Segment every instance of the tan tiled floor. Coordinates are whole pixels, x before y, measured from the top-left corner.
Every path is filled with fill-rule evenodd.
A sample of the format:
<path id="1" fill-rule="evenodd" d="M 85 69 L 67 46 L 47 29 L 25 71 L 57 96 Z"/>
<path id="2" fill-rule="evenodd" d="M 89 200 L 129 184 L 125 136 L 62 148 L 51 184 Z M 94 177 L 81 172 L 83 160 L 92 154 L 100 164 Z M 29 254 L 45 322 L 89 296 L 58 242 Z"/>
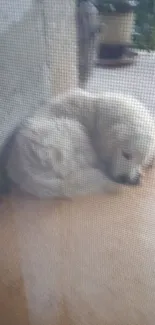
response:
<path id="1" fill-rule="evenodd" d="M 29 198 L 20 197 L 15 195 L 1 203 L 0 236 L 0 311 L 2 324 L 15 325 L 21 324 L 44 325 L 74 324 L 83 325 L 87 324 L 118 325 L 130 324 L 135 325 L 154 325 L 155 313 L 154 307 L 155 303 L 155 172 L 149 172 L 145 177 L 143 186 L 136 188 L 127 188 L 114 197 L 108 196 L 100 196 L 78 199 L 72 202 L 68 201 L 43 202 Z"/>

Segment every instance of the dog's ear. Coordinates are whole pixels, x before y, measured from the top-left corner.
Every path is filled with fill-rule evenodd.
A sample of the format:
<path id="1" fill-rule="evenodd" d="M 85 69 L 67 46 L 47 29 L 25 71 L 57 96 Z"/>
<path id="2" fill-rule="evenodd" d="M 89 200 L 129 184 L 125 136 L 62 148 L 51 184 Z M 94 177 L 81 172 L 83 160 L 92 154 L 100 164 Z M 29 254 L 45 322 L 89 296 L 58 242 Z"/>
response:
<path id="1" fill-rule="evenodd" d="M 114 127 L 110 127 L 106 135 L 108 145 L 108 149 L 113 149 L 114 146 L 118 144 L 117 143 L 122 141 L 124 140 L 127 133 L 127 126 L 125 124 L 117 123 L 112 126 Z"/>
<path id="2" fill-rule="evenodd" d="M 104 137 L 102 134 L 102 129 L 100 128 L 97 139 L 96 144 L 96 149 L 99 154 L 102 158 L 102 160 L 106 160 L 109 157 L 111 157 L 116 147 L 117 148 L 125 138 L 127 133 L 127 126 L 124 124 L 118 123 L 114 123 L 113 126 L 109 126 L 105 133 L 103 131 Z"/>
<path id="3" fill-rule="evenodd" d="M 125 124 L 121 123 L 117 123 L 116 125 L 115 123 L 112 129 L 113 131 L 113 135 L 116 139 L 116 137 L 121 140 L 121 139 L 123 140 L 127 133 L 127 126 Z"/>

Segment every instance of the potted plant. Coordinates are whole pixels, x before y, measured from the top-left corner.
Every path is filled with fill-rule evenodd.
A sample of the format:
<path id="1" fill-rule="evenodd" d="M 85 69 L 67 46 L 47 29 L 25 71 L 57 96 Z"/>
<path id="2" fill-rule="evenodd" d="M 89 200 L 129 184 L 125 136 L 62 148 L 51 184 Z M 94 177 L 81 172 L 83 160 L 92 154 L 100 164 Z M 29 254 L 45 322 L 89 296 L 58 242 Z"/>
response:
<path id="1" fill-rule="evenodd" d="M 135 8 L 138 4 L 133 0 L 98 0 L 98 8 L 100 13 L 101 19 L 101 33 L 98 56 L 99 58 L 99 63 L 110 64 L 118 64 L 129 63 L 133 62 L 134 52 L 129 50 L 132 46 L 132 37 L 134 28 L 135 16 Z"/>

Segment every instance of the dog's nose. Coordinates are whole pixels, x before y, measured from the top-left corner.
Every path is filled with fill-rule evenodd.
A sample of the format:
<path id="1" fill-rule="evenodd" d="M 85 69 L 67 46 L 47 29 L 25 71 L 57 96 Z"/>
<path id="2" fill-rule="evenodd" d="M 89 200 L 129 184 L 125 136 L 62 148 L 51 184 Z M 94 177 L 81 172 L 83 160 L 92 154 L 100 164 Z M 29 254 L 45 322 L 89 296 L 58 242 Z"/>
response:
<path id="1" fill-rule="evenodd" d="M 119 176 L 118 181 L 120 184 L 129 185 L 139 185 L 140 183 L 141 174 L 139 172 L 134 179 L 130 179 L 130 177 L 128 175 L 124 174 Z"/>
<path id="2" fill-rule="evenodd" d="M 130 180 L 130 183 L 128 184 L 135 185 L 139 185 L 140 183 L 141 178 L 141 174 L 140 173 L 138 174 L 137 175 L 134 179 Z"/>
<path id="3" fill-rule="evenodd" d="M 124 175 L 120 175 L 118 178 L 118 182 L 122 184 L 128 184 L 129 183 L 129 179 L 128 175 L 122 174 Z"/>

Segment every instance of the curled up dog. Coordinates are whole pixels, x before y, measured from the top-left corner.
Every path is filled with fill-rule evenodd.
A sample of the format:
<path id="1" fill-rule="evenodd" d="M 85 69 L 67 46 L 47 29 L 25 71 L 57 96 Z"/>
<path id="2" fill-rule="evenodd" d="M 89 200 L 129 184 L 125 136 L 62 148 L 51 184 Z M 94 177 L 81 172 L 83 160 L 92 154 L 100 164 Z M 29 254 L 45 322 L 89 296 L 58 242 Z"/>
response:
<path id="1" fill-rule="evenodd" d="M 21 125 L 15 136 L 9 158 L 7 167 L 8 175 L 21 189 L 38 197 L 73 197 L 77 195 L 82 195 L 90 193 L 113 190 L 116 188 L 116 184 L 131 185 L 139 185 L 142 174 L 142 170 L 150 165 L 154 157 L 155 149 L 155 128 L 153 119 L 144 105 L 137 100 L 127 95 L 109 93 L 97 94 L 92 94 L 78 89 L 57 97 L 50 104 L 44 117 L 37 115 L 28 119 L 25 123 Z"/>

